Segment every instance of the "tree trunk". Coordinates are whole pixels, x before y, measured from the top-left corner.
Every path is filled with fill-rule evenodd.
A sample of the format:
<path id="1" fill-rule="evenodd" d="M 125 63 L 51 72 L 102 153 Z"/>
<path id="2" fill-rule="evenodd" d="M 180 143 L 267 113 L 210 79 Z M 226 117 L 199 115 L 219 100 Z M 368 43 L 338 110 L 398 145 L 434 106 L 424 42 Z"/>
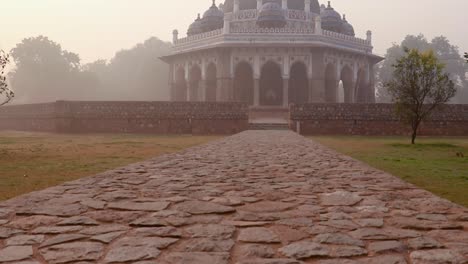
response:
<path id="1" fill-rule="evenodd" d="M 412 134 L 412 142 L 411 140 L 412 143 L 410 144 L 415 145 L 415 141 L 417 136 L 417 133 L 414 131 Z"/>

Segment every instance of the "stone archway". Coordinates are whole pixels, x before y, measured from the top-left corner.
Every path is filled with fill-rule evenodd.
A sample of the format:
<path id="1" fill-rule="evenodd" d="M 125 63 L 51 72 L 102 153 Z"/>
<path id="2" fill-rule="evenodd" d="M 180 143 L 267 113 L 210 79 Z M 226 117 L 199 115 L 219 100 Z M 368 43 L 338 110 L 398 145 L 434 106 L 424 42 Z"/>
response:
<path id="1" fill-rule="evenodd" d="M 339 85 L 339 89 L 342 89 L 343 96 L 343 100 L 340 102 L 349 103 L 353 103 L 354 101 L 354 89 L 353 74 L 353 70 L 348 66 L 344 66 L 341 71 L 340 77 L 341 85 L 340 87 Z"/>
<path id="2" fill-rule="evenodd" d="M 175 102 L 176 101 L 187 101 L 187 84 L 185 76 L 185 70 L 182 68 L 178 68 L 176 71 L 175 78 L 174 94 L 173 94 Z"/>
<path id="3" fill-rule="evenodd" d="M 283 80 L 282 76 L 281 67 L 277 64 L 271 61 L 264 64 L 261 70 L 261 74 L 259 83 L 260 89 L 260 105 L 265 106 L 283 106 Z"/>
<path id="4" fill-rule="evenodd" d="M 254 105 L 254 81 L 253 70 L 250 64 L 246 62 L 240 62 L 235 69 L 233 86 L 234 92 L 234 97 L 235 101 L 248 103 L 250 105 Z"/>
<path id="5" fill-rule="evenodd" d="M 202 79 L 201 70 L 199 66 L 197 65 L 193 65 L 189 73 L 189 101 L 199 101 L 200 99 L 199 95 L 200 91 L 200 84 Z"/>
<path id="6" fill-rule="evenodd" d="M 332 64 L 328 64 L 325 70 L 325 102 L 330 103 L 336 103 L 337 101 L 337 92 L 338 82 L 336 74 L 336 65 Z"/>
<path id="7" fill-rule="evenodd" d="M 206 71 L 206 86 L 205 101 L 214 102 L 216 101 L 217 95 L 217 71 L 216 67 L 214 63 L 210 63 L 207 68 Z"/>
<path id="8" fill-rule="evenodd" d="M 305 64 L 301 62 L 297 62 L 292 65 L 290 70 L 289 87 L 289 103 L 293 103 L 297 104 L 306 103 L 308 102 L 309 94 L 309 82 L 307 72 L 307 68 Z"/>

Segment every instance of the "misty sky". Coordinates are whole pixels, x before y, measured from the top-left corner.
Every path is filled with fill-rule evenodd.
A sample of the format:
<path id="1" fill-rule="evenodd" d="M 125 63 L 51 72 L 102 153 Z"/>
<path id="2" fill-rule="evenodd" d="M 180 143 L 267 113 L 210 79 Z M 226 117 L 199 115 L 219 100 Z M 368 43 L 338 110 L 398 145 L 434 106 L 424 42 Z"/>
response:
<path id="1" fill-rule="evenodd" d="M 176 27 L 183 34 L 198 12 L 202 13 L 211 5 L 211 0 L 0 0 L 1 17 L 0 32 L 0 49 L 9 50 L 26 37 L 44 35 L 61 44 L 64 49 L 78 53 L 84 62 L 90 62 L 100 58 L 109 59 L 120 49 L 126 49 L 153 36 L 169 41 L 172 37 L 171 33 Z M 405 35 L 423 33 L 429 38 L 441 35 L 447 36 L 452 43 L 460 47 L 460 51 L 468 51 L 468 37 L 466 26 L 468 22 L 468 0 L 333 0 L 332 4 L 336 10 L 347 15 L 348 20 L 354 25 L 358 37 L 364 38 L 368 28 L 374 32 L 375 53 L 383 55 L 392 42 L 400 42 Z"/>

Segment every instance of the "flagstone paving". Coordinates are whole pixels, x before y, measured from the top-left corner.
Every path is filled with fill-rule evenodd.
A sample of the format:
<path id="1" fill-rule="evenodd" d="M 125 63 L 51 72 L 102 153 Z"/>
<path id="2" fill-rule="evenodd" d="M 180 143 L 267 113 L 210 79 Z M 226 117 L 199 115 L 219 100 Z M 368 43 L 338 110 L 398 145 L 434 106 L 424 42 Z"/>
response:
<path id="1" fill-rule="evenodd" d="M 468 209 L 449 202 L 404 182 L 397 178 L 340 154 L 291 132 L 281 131 L 250 131 L 178 153 L 164 156 L 76 181 L 0 203 L 0 263 L 88 263 L 229 264 L 285 264 L 308 263 L 335 264 L 432 264 L 468 263 Z"/>

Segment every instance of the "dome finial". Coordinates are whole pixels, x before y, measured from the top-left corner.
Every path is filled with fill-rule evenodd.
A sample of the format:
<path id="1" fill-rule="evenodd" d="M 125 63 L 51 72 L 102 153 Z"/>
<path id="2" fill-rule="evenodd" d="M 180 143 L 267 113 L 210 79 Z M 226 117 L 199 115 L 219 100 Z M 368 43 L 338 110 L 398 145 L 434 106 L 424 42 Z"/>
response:
<path id="1" fill-rule="evenodd" d="M 346 14 L 343 14 L 343 20 L 346 21 Z"/>
<path id="2" fill-rule="evenodd" d="M 216 6 L 216 5 L 215 1 L 217 0 L 213 0 L 212 2 L 214 3 L 211 5 L 215 6 Z"/>
<path id="3" fill-rule="evenodd" d="M 328 1 L 328 8 L 331 8 L 331 1 Z"/>

